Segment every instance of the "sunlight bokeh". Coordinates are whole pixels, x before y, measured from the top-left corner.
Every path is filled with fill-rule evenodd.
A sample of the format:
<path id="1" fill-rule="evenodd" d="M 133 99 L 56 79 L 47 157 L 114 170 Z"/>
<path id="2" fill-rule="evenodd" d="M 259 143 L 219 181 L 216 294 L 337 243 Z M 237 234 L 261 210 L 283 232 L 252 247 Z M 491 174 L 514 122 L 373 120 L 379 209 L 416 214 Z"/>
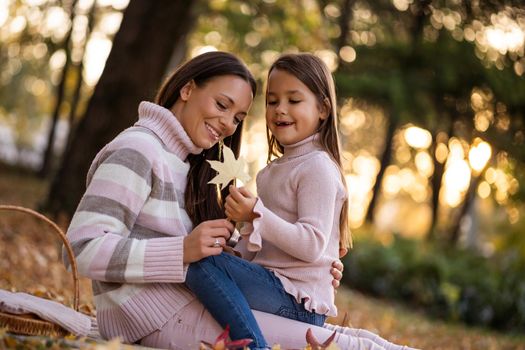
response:
<path id="1" fill-rule="evenodd" d="M 423 149 L 427 148 L 431 145 L 432 141 L 432 137 L 429 131 L 415 126 L 411 126 L 406 129 L 404 135 L 406 142 L 412 147 L 418 149 L 423 148 Z"/>
<path id="2" fill-rule="evenodd" d="M 385 229 L 419 234 L 427 228 L 430 214 L 426 215 L 432 196 L 432 180 L 444 170 L 438 204 L 448 210 L 459 208 L 473 179 L 480 178 L 475 192 L 483 200 L 493 198 L 498 205 L 510 205 L 513 194 L 519 192 L 519 182 L 508 159 L 502 159 L 498 148 L 484 134 L 496 128 L 500 131 L 512 130 L 511 113 L 503 102 L 495 97 L 495 92 L 482 85 L 475 85 L 466 92 L 467 99 L 450 108 L 462 118 L 466 108 L 474 112 L 469 117 L 474 135 L 462 130 L 449 139 L 448 132 L 426 122 L 424 115 L 402 123 L 397 128 L 390 164 L 386 167 L 380 187 L 376 221 Z M 271 22 L 269 12 L 261 15 L 253 4 L 214 0 L 209 3 L 210 11 L 237 11 L 240 16 L 252 16 L 244 31 L 235 36 L 225 15 L 205 14 L 197 21 L 195 33 L 188 39 L 186 57 L 192 57 L 212 50 L 236 50 L 263 86 L 268 68 L 282 52 L 311 51 L 321 58 L 334 73 L 343 68 L 364 64 L 357 55 L 386 40 L 378 13 L 365 3 L 355 3 L 352 9 L 352 21 L 346 42 L 335 50 L 333 45 L 341 33 L 336 23 L 342 18 L 341 4 L 328 2 L 321 9 L 315 1 L 303 1 L 289 7 L 290 14 L 300 16 L 295 21 Z M 60 78 L 60 73 L 66 62 L 66 54 L 63 49 L 53 50 L 44 42 L 30 42 L 20 45 L 19 38 L 26 33 L 40 33 L 57 46 L 66 37 L 71 19 L 67 8 L 41 0 L 22 0 L 14 13 L 11 0 L 0 0 L 0 38 L 5 45 L 8 59 L 0 74 L 2 84 L 7 85 L 27 68 L 24 61 L 42 59 L 48 61 L 49 80 L 27 72 L 19 84 L 26 92 L 45 101 L 48 111 L 52 103 L 51 95 Z M 342 136 L 345 177 L 348 183 L 350 199 L 350 225 L 355 228 L 363 224 L 379 171 L 388 121 L 388 110 L 365 104 L 358 97 L 346 96 L 347 100 L 341 104 L 339 129 Z M 439 30 L 447 30 L 458 42 L 465 41 L 472 44 L 476 54 L 486 65 L 500 69 L 509 66 L 520 76 L 524 73 L 525 16 L 518 8 L 506 7 L 483 19 L 467 19 L 461 9 L 453 6 L 430 8 L 424 35 L 428 42 L 437 41 Z M 128 6 L 130 0 L 78 0 L 71 36 L 71 61 L 75 64 L 83 62 L 83 76 L 86 90 L 92 91 L 99 79 L 112 46 L 112 40 L 122 21 L 122 10 Z M 254 103 L 253 116 L 247 123 L 241 153 L 248 163 L 252 179 L 246 186 L 255 189 L 255 173 L 266 165 L 267 150 L 263 112 L 261 101 Z M 390 0 L 391 6 L 403 16 L 410 15 L 418 4 L 413 0 Z M 94 3 L 105 10 L 99 12 L 92 32 L 87 37 L 89 11 Z M 27 122 L 13 123 L 21 130 L 35 129 Z M 307 26 L 311 33 L 307 40 L 301 40 Z M 279 2 L 267 0 L 263 4 L 272 8 Z M 289 42 L 276 40 L 286 34 Z M 0 118 L 9 119 L 7 113 L 1 112 Z M 394 216 L 403 216 L 404 220 L 393 220 Z M 399 32 L 399 39 L 403 41 L 405 33 Z M 22 145 L 31 144 L 25 140 L 17 142 Z M 297 10 L 308 10 L 306 16 Z M 524 135 L 516 133 L 517 140 Z"/>
<path id="3" fill-rule="evenodd" d="M 469 152 L 468 157 L 470 165 L 475 172 L 478 173 L 482 171 L 489 160 L 492 154 L 492 150 L 489 144 L 483 141 L 479 138 L 474 141 L 474 145 L 471 148 Z"/>
<path id="4" fill-rule="evenodd" d="M 517 22 L 514 18 L 510 17 L 508 13 L 504 12 L 499 12 L 499 13 L 491 16 L 492 25 L 485 27 L 484 32 L 487 44 L 498 51 L 502 55 L 508 52 L 516 52 L 523 51 L 525 40 L 524 24 Z"/>
<path id="5" fill-rule="evenodd" d="M 84 75 L 87 84 L 94 86 L 98 81 L 103 71 L 106 61 L 111 49 L 112 44 L 111 40 L 100 34 L 94 33 L 91 38 L 87 44 L 85 56 L 85 60 L 91 63 L 85 66 Z"/>
<path id="6" fill-rule="evenodd" d="M 194 57 L 207 52 L 217 51 L 218 50 L 215 46 L 209 45 L 205 45 L 203 46 L 198 46 L 192 49 L 191 53 L 191 57 Z"/>
<path id="7" fill-rule="evenodd" d="M 440 201 L 442 205 L 447 205 L 453 208 L 459 205 L 465 192 L 469 187 L 471 176 L 471 171 L 468 163 L 465 159 L 464 149 L 462 143 L 456 138 L 452 138 L 449 143 L 450 154 L 445 166 L 445 171 L 443 179 L 444 183 L 443 191 L 440 195 Z"/>

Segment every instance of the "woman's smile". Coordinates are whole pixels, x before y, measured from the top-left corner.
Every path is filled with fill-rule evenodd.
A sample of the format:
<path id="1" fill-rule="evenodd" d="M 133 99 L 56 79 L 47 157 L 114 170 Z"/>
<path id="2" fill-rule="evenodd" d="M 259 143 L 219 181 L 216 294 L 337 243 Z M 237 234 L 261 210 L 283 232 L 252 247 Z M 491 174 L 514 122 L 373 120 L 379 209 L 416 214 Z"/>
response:
<path id="1" fill-rule="evenodd" d="M 205 123 L 205 126 L 209 133 L 212 140 L 216 142 L 221 138 L 221 133 L 219 132 L 210 125 L 211 124 Z"/>

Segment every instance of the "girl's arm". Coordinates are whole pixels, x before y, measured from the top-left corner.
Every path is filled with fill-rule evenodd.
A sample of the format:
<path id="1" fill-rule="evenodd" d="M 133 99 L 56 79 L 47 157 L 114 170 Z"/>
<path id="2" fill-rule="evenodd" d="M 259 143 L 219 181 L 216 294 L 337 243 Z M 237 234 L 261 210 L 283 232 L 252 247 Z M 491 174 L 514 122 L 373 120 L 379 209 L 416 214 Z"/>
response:
<path id="1" fill-rule="evenodd" d="M 335 164 L 324 155 L 320 155 L 313 158 L 301 167 L 297 173 L 297 196 L 298 220 L 293 223 L 286 221 L 265 207 L 259 197 L 253 210 L 258 217 L 252 221 L 253 229 L 248 239 L 248 249 L 253 251 L 260 250 L 263 238 L 272 243 L 288 254 L 304 261 L 312 262 L 318 259 L 324 252 L 328 243 L 334 224 L 339 222 L 339 213 L 345 194 L 340 178 L 340 174 Z"/>

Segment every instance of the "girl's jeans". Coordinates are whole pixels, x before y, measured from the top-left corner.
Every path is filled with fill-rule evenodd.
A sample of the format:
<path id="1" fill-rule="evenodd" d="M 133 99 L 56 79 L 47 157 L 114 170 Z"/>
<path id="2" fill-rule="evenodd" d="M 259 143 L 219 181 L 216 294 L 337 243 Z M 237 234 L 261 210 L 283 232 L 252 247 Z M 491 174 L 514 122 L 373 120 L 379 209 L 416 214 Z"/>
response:
<path id="1" fill-rule="evenodd" d="M 216 256 L 210 256 L 190 265 L 187 272 L 186 284 L 195 294 L 222 327 L 230 325 L 232 339 L 252 338 L 254 342 L 249 346 L 254 349 L 269 347 L 264 338 L 250 308 L 323 327 L 326 316 L 307 311 L 302 304 L 297 302 L 294 297 L 285 291 L 280 281 L 272 272 L 261 266 L 226 253 Z"/>

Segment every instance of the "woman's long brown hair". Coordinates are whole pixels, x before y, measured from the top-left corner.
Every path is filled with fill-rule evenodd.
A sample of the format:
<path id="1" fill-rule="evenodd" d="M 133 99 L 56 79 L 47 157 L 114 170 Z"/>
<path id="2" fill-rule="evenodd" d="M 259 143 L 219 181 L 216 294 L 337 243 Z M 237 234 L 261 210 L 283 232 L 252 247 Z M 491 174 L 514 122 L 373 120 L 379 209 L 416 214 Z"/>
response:
<path id="1" fill-rule="evenodd" d="M 301 53 L 299 54 L 286 54 L 277 59 L 270 68 L 268 75 L 275 69 L 281 70 L 293 75 L 307 86 L 318 99 L 319 108 L 327 108 L 329 113 L 327 118 L 321 121 L 318 131 L 320 135 L 319 141 L 322 147 L 330 156 L 338 166 L 340 173 L 342 182 L 347 192 L 340 151 L 340 145 L 337 127 L 337 117 L 335 84 L 332 76 L 328 68 L 320 58 L 308 53 Z M 340 248 L 347 248 L 352 246 L 351 234 L 348 225 L 348 195 L 343 204 L 340 215 Z M 267 127 L 266 129 L 269 148 L 267 161 L 270 162 L 273 157 L 282 155 L 284 150 L 282 145 L 276 140 Z"/>
<path id="2" fill-rule="evenodd" d="M 197 86 L 201 87 L 215 77 L 229 75 L 234 75 L 242 78 L 250 84 L 253 97 L 256 93 L 256 82 L 252 75 L 244 64 L 234 55 L 224 52 L 208 52 L 190 60 L 176 69 L 165 81 L 159 90 L 155 99 L 155 103 L 166 108 L 171 109 L 180 96 L 180 90 L 187 83 L 193 80 Z M 204 221 L 225 217 L 222 199 L 227 197 L 228 191 L 227 185 L 220 195 L 215 186 L 207 183 L 216 175 L 206 160 L 219 160 L 220 148 L 219 144 L 215 144 L 212 148 L 206 149 L 200 154 L 187 156 L 190 164 L 185 192 L 185 209 L 195 226 Z M 231 148 L 238 158 L 240 148 L 243 122 L 240 122 L 233 135 L 224 139 L 224 144 Z"/>

